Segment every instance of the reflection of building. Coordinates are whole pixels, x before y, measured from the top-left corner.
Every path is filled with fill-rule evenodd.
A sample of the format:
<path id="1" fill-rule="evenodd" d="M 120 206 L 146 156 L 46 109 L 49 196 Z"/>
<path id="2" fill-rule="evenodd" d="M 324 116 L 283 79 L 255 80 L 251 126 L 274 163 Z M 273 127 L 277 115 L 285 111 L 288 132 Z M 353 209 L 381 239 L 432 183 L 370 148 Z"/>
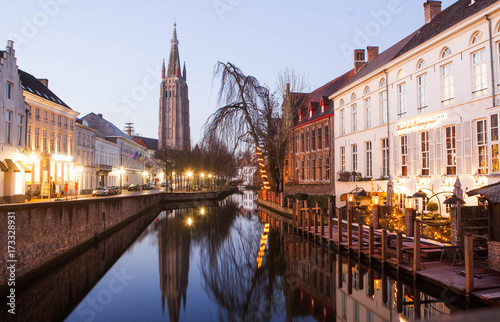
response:
<path id="1" fill-rule="evenodd" d="M 174 210 L 173 215 L 169 218 L 164 219 L 163 223 L 158 232 L 160 285 L 162 297 L 162 308 L 164 309 L 166 298 L 169 316 L 169 320 L 175 322 L 179 320 L 180 312 L 180 306 L 182 301 L 185 309 L 186 301 L 186 293 L 188 282 L 190 251 L 190 231 L 186 226 L 183 216 L 177 216 L 187 210 Z"/>
<path id="2" fill-rule="evenodd" d="M 7 202 L 24 202 L 24 198 L 25 188 L 24 184 L 25 176 L 30 176 L 30 171 L 22 162 L 23 151 L 25 147 L 26 113 L 26 108 L 17 67 L 13 42 L 9 40 L 6 51 L 0 51 L 0 105 L 2 109 L 0 115 L 0 150 L 1 154 L 0 163 L 0 203 Z M 16 166 L 16 161 L 22 161 L 20 162 Z"/>
<path id="3" fill-rule="evenodd" d="M 188 87 L 186 81 L 186 69 L 185 64 L 182 72 L 181 70 L 176 27 L 174 23 L 173 37 L 171 41 L 171 48 L 170 57 L 167 71 L 165 68 L 165 63 L 163 63 L 161 90 L 160 100 L 158 145 L 160 149 L 186 150 L 190 148 L 190 121 L 188 91 Z"/>

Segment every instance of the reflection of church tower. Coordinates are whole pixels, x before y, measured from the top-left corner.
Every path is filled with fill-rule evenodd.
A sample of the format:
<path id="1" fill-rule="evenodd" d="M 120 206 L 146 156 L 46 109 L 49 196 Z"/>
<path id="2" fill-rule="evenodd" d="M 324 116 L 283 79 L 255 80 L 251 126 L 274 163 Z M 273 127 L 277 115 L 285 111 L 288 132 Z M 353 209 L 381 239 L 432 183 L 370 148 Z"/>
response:
<path id="1" fill-rule="evenodd" d="M 171 50 L 167 71 L 165 68 L 165 60 L 163 63 L 160 101 L 158 138 L 159 150 L 164 149 L 185 150 L 190 149 L 190 121 L 188 91 L 186 69 L 185 62 L 181 73 L 181 68 L 177 38 L 176 25 L 174 25 L 173 37 L 171 41 Z"/>
<path id="2" fill-rule="evenodd" d="M 164 312 L 166 296 L 170 322 L 176 322 L 179 320 L 181 300 L 185 309 L 186 302 L 186 292 L 188 284 L 189 263 L 190 251 L 190 231 L 186 226 L 182 217 L 166 219 L 163 223 L 158 232 L 160 285 L 162 297 L 162 308 Z"/>

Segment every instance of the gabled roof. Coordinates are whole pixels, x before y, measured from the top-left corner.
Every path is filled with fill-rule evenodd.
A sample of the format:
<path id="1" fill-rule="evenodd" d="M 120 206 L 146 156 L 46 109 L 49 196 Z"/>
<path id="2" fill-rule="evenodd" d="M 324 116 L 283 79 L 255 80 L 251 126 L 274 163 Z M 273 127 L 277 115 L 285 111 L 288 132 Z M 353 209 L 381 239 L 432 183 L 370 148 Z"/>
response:
<path id="1" fill-rule="evenodd" d="M 60 105 L 70 109 L 72 109 L 65 103 L 56 95 L 48 88 L 44 85 L 36 78 L 32 75 L 20 69 L 19 68 L 19 73 L 20 77 L 21 85 L 24 90 L 38 96 L 42 98 Z"/>
<path id="2" fill-rule="evenodd" d="M 353 83 L 379 69 L 393 60 L 403 55 L 435 37 L 464 20 L 499 1 L 500 0 L 477 0 L 473 5 L 470 0 L 459 0 L 444 10 L 429 22 L 394 45 L 380 54 L 366 65 L 345 84 L 345 87 Z M 328 93 L 331 95 L 337 91 Z"/>
<path id="3" fill-rule="evenodd" d="M 328 104 L 325 108 L 323 112 L 321 108 L 319 108 L 321 101 L 327 99 L 327 96 L 341 89 L 354 75 L 354 70 L 350 70 L 350 71 L 326 84 L 319 88 L 308 94 L 300 93 L 291 93 L 300 96 L 305 95 L 303 106 L 299 109 L 304 115 L 301 120 L 296 122 L 296 127 L 309 123 L 324 117 L 328 115 L 332 115 L 334 108 L 333 101 L 328 100 Z M 312 117 L 310 117 L 307 113 L 309 106 L 315 107 Z"/>
<path id="4" fill-rule="evenodd" d="M 102 138 L 113 137 L 123 137 L 132 141 L 133 140 L 117 127 L 113 124 L 107 120 L 92 112 L 83 117 L 88 123 L 89 127 L 93 128 L 97 130 L 97 136 Z"/>
<path id="5" fill-rule="evenodd" d="M 153 150 L 157 150 L 158 148 L 158 140 L 156 139 L 139 136 L 133 136 L 133 140 L 137 143 L 143 146 L 148 149 Z"/>
<path id="6" fill-rule="evenodd" d="M 476 189 L 466 192 L 468 196 L 483 195 L 489 202 L 496 203 L 500 203 L 500 182 L 497 183 L 489 185 Z"/>

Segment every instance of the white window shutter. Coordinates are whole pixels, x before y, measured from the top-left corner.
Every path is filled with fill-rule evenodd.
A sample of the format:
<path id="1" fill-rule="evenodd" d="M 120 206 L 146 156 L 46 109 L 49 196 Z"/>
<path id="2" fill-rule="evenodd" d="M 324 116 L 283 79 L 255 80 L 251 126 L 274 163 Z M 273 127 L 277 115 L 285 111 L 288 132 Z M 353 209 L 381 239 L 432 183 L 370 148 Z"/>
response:
<path id="1" fill-rule="evenodd" d="M 462 124 L 460 123 L 455 125 L 456 143 L 456 152 L 457 152 L 456 156 L 457 170 L 457 174 L 463 174 L 463 158 L 464 156 L 463 145 Z"/>
<path id="2" fill-rule="evenodd" d="M 434 132 L 435 140 L 435 175 L 441 176 L 443 172 L 441 166 L 441 160 L 443 153 L 441 146 L 442 146 L 441 142 L 442 136 L 442 129 L 440 128 L 436 128 Z"/>
<path id="3" fill-rule="evenodd" d="M 392 173 L 395 176 L 399 175 L 400 170 L 398 167 L 398 137 L 396 136 L 394 137 L 393 138 L 393 161 L 394 165 Z"/>
<path id="4" fill-rule="evenodd" d="M 429 171 L 430 175 L 434 175 L 436 174 L 435 169 L 435 157 L 434 144 L 435 146 L 434 137 L 434 129 L 432 128 L 428 130 L 429 136 Z"/>
<path id="5" fill-rule="evenodd" d="M 412 171 L 413 167 L 412 166 L 412 133 L 408 133 L 406 136 L 407 140 L 407 170 L 408 176 L 411 176 L 413 174 Z"/>
<path id="6" fill-rule="evenodd" d="M 464 123 L 464 131 L 463 135 L 464 147 L 464 174 L 473 174 L 472 167 L 472 136 L 471 121 L 469 121 Z"/>
<path id="7" fill-rule="evenodd" d="M 412 153 L 412 171 L 413 175 L 418 175 L 420 172 L 418 158 L 418 132 L 417 134 L 416 132 L 412 134 L 412 146 L 413 144 Z"/>

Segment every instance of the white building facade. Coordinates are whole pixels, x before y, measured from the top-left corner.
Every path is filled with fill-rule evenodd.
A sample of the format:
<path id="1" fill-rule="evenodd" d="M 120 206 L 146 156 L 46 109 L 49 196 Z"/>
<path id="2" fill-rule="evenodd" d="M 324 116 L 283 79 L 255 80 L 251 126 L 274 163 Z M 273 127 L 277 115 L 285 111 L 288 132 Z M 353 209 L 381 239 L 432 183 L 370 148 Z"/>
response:
<path id="1" fill-rule="evenodd" d="M 96 130 L 93 129 L 85 125 L 81 120 L 76 120 L 76 154 L 75 163 L 79 194 L 89 194 L 96 185 L 95 164 L 95 144 Z"/>
<path id="2" fill-rule="evenodd" d="M 25 198 L 25 174 L 29 175 L 31 171 L 24 163 L 25 159 L 26 127 L 26 105 L 21 84 L 12 41 L 8 41 L 6 51 L 0 51 L 0 157 L 0 203 L 24 202 Z"/>
<path id="3" fill-rule="evenodd" d="M 96 137 L 95 142 L 95 163 L 96 167 L 95 178 L 96 186 L 120 186 L 120 147 L 119 145 L 104 139 Z"/>
<path id="4" fill-rule="evenodd" d="M 358 178 L 374 181 L 361 182 L 352 180 L 336 181 L 337 203 L 341 194 L 349 192 L 357 187 L 386 190 L 388 177 L 392 177 L 402 205 L 405 197 L 412 196 L 416 191 L 423 190 L 429 196 L 437 194 L 442 202 L 447 197 L 451 196 L 456 178 L 460 179 L 464 191 L 500 181 L 498 124 L 500 110 L 498 97 L 500 78 L 500 4 L 493 1 L 458 1 L 416 32 L 379 55 L 377 48 L 368 47 L 368 62 L 364 58 L 364 51 L 357 51 L 355 59 L 361 68 L 346 86 L 329 97 L 335 102 L 335 167 L 337 174 L 344 172 L 358 172 Z M 477 205 L 476 197 L 464 199 L 468 205 Z"/>

